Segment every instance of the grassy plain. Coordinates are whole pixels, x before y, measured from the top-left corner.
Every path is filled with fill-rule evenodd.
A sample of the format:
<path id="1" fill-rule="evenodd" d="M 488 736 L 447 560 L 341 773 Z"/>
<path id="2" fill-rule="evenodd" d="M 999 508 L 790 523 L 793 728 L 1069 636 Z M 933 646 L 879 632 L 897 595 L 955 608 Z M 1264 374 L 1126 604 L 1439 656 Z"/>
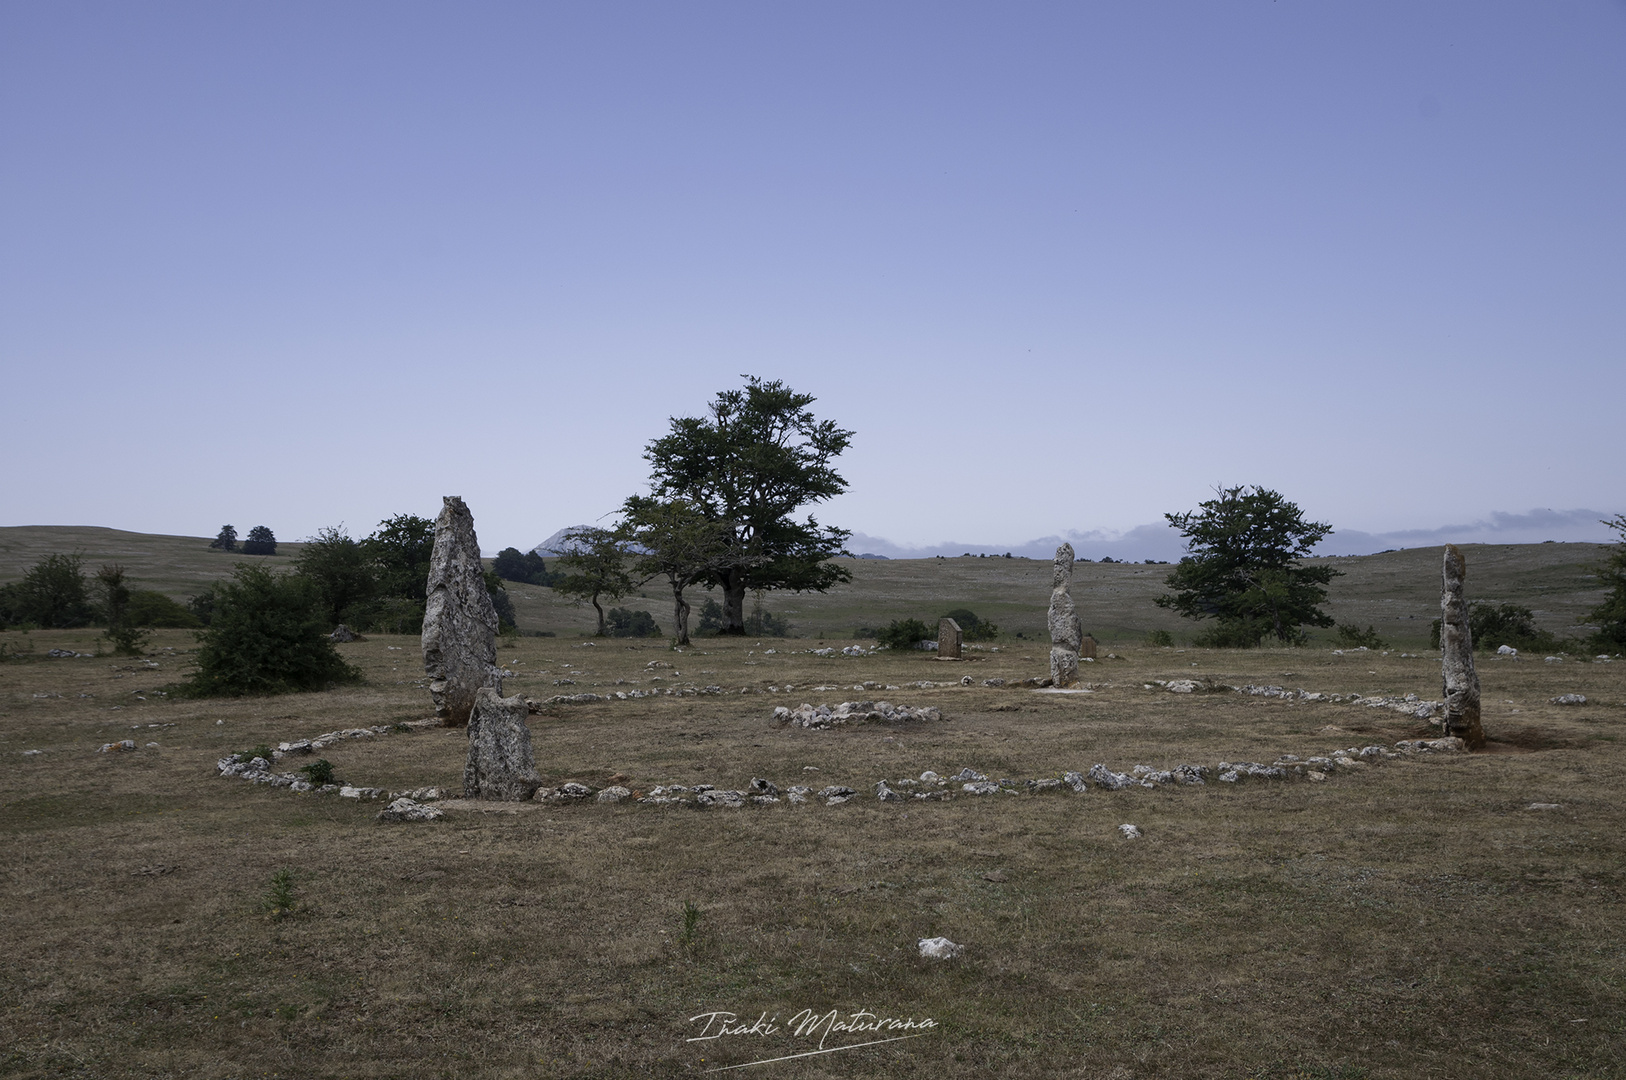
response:
<path id="1" fill-rule="evenodd" d="M 341 647 L 368 680 L 337 692 L 230 701 L 174 700 L 159 692 L 187 671 L 190 634 L 157 633 L 149 662 L 97 657 L 0 663 L 0 910 L 8 956 L 0 971 L 0 1075 L 27 1077 L 676 1077 L 819 1048 L 784 1025 L 800 1009 L 934 1020 L 920 1038 L 737 1070 L 780 1077 L 1615 1077 L 1626 1060 L 1626 663 L 1482 661 L 1490 754 L 1394 761 L 1326 780 L 986 797 L 889 806 L 872 799 L 874 781 L 970 767 L 1021 780 L 1077 769 L 1300 757 L 1422 733 L 1400 714 L 1353 705 L 1145 689 L 1148 680 L 1198 676 L 1342 692 L 1438 695 L 1438 663 L 1370 652 L 1161 650 L 1124 645 L 1085 670 L 1096 692 L 1068 697 L 979 684 L 1044 673 L 1044 646 L 1009 641 L 962 664 L 911 655 L 813 657 L 816 640 L 708 642 L 678 654 L 658 643 L 524 637 L 500 648 L 522 694 L 717 684 L 730 693 L 559 706 L 531 719 L 539 767 L 550 782 L 711 783 L 846 784 L 860 793 L 849 805 L 700 810 L 624 805 L 461 805 L 439 823 L 379 825 L 376 805 L 213 778 L 215 759 L 234 749 L 428 714 L 416 639 L 379 636 Z M 460 786 L 464 733 L 438 729 L 339 743 L 325 753 L 342 779 L 381 787 Z M 773 705 L 877 698 L 942 708 L 941 723 L 810 731 L 775 727 Z M 716 1010 L 779 1018 L 779 1033 L 689 1042 Z M 296 914 L 275 919 L 261 906 L 279 869 L 292 869 Z M 33 633 L 31 647 L 95 651 L 94 631 Z M 920 959 L 916 939 L 942 934 L 967 947 L 955 961 Z M 921 600 L 879 563 L 896 611 L 941 603 L 950 591 Z M 1033 569 L 964 559 L 928 570 L 975 576 Z M 99 745 L 129 736 L 141 750 L 101 754 Z M 1548 704 L 1566 691 L 1588 695 L 1581 708 Z M 865 610 L 856 589 L 838 619 Z M 855 691 L 865 680 L 908 689 Z"/>
<path id="2" fill-rule="evenodd" d="M 795 636 L 849 637 L 858 626 L 883 626 L 894 619 L 914 617 L 932 621 L 948 610 L 966 606 L 1011 634 L 1044 637 L 1050 562 L 1024 559 L 953 558 L 906 560 L 842 560 L 855 579 L 824 594 L 768 594 L 764 608 L 790 620 Z M 236 562 L 252 558 L 210 551 L 207 538 L 156 536 L 96 527 L 0 527 L 0 582 L 17 579 L 39 559 L 53 552 L 81 551 L 88 569 L 116 560 L 126 566 L 135 587 L 157 589 L 182 602 L 230 573 Z M 1607 546 L 1581 543 L 1529 545 L 1467 545 L 1470 600 L 1517 603 L 1534 609 L 1538 625 L 1563 637 L 1603 598 L 1594 571 Z M 1340 622 L 1374 626 L 1383 637 L 1404 648 L 1427 646 L 1430 621 L 1439 615 L 1440 547 L 1327 560 L 1343 573 L 1332 584 L 1327 612 Z M 1104 642 L 1134 642 L 1156 628 L 1189 640 L 1194 625 L 1153 604 L 1170 569 L 1161 565 L 1079 563 L 1072 590 L 1087 630 Z M 509 583 L 521 629 L 569 635 L 589 634 L 596 626 L 592 609 L 554 596 L 551 590 Z M 670 594 L 653 581 L 631 596 L 605 605 L 648 609 L 664 631 L 672 631 Z M 301 545 L 279 543 L 279 555 L 268 560 L 275 568 L 289 568 Z M 707 593 L 691 589 L 688 595 L 697 612 Z M 1331 629 L 1314 636 L 1331 641 Z"/>

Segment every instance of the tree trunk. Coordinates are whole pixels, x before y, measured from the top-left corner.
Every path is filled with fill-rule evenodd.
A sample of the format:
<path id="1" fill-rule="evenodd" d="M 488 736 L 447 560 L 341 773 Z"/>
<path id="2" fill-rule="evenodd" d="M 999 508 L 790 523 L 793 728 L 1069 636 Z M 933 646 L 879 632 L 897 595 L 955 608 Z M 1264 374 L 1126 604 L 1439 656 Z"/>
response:
<path id="1" fill-rule="evenodd" d="M 605 614 L 599 602 L 598 595 L 596 592 L 592 597 L 591 601 L 597 613 L 597 636 L 606 636 Z"/>
<path id="2" fill-rule="evenodd" d="M 746 588 L 744 572 L 738 569 L 727 571 L 723 580 L 724 603 L 724 624 L 720 633 L 726 635 L 744 636 L 744 626 L 743 605 Z"/>
<path id="3" fill-rule="evenodd" d="M 682 646 L 688 646 L 690 642 L 688 627 L 688 619 L 690 612 L 690 605 L 683 599 L 683 586 L 673 584 L 673 592 L 674 610 L 673 615 L 676 644 Z"/>

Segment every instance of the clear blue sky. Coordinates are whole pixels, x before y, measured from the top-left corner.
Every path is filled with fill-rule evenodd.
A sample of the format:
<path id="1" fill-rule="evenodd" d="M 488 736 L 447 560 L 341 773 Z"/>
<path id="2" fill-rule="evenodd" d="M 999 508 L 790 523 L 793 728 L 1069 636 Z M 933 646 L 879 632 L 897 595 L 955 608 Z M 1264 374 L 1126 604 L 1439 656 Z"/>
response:
<path id="1" fill-rule="evenodd" d="M 1626 511 L 1626 7 L 1619 3 L 1201 3 L 102 4 L 0 3 L 0 360 L 4 390 L 0 525 L 78 523 L 200 535 L 264 523 L 289 540 L 342 521 L 357 535 L 398 511 L 433 515 L 447 492 L 468 498 L 485 548 L 531 545 L 561 526 L 598 519 L 644 483 L 643 445 L 746 373 L 787 380 L 858 437 L 841 466 L 852 487 L 818 516 L 895 544 L 1016 544 L 1034 537 L 1130 529 L 1197 505 L 1218 483 L 1274 486 L 1335 527 L 1380 534 L 1488 520 L 1496 512 Z"/>

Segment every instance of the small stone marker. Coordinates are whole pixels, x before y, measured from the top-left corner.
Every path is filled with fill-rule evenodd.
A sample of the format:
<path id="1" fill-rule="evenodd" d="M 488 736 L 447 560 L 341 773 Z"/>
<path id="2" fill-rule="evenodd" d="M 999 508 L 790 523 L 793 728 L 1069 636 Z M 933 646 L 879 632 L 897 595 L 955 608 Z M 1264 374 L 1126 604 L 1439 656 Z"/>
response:
<path id="1" fill-rule="evenodd" d="M 446 496 L 435 526 L 435 536 L 427 582 L 427 600 L 422 636 L 423 657 L 437 714 L 451 727 L 468 724 L 478 690 L 489 687 L 501 697 L 502 680 L 496 661 L 497 614 L 485 584 L 479 548 L 470 512 L 460 496 Z"/>
<path id="2" fill-rule="evenodd" d="M 1080 649 L 1080 654 L 1081 658 L 1095 659 L 1097 656 L 1097 648 L 1098 644 L 1093 636 L 1085 635 L 1082 639 Z"/>
<path id="3" fill-rule="evenodd" d="M 940 619 L 938 641 L 938 659 L 960 659 L 962 655 L 962 630 L 954 619 L 945 617 Z"/>
<path id="4" fill-rule="evenodd" d="M 1065 543 L 1057 549 L 1053 567 L 1052 589 L 1048 617 L 1048 625 L 1052 640 L 1050 663 L 1052 685 L 1058 688 L 1067 688 L 1076 684 L 1078 677 L 1079 650 L 1082 640 L 1081 623 L 1070 595 L 1070 583 L 1075 557 L 1071 544 Z"/>
<path id="5" fill-rule="evenodd" d="M 949 959 L 962 955 L 965 948 L 945 937 L 923 938 L 918 941 L 919 953 L 921 957 L 935 959 Z"/>
<path id="6" fill-rule="evenodd" d="M 1486 744 L 1481 722 L 1480 685 L 1474 665 L 1467 604 L 1464 597 L 1465 560 L 1460 550 L 1453 545 L 1446 545 L 1443 559 L 1441 638 L 1445 733 L 1449 737 L 1461 738 L 1469 750 L 1481 749 Z"/>
<path id="7" fill-rule="evenodd" d="M 464 776 L 464 797 L 510 801 L 529 801 L 542 782 L 535 768 L 529 730 L 526 724 L 528 709 L 522 696 L 504 698 L 488 687 L 481 687 L 476 695 L 476 703 L 468 723 L 468 753 Z"/>

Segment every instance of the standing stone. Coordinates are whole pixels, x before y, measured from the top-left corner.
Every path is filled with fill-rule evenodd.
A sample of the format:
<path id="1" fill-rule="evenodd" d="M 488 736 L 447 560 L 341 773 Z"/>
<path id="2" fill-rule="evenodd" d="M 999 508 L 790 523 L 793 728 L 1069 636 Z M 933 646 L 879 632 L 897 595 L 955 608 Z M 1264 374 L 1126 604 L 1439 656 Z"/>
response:
<path id="1" fill-rule="evenodd" d="M 506 801 L 527 801 L 543 783 L 535 768 L 529 730 L 526 723 L 528 709 L 522 696 L 502 698 L 498 692 L 488 687 L 477 690 L 473 711 L 468 722 L 468 751 L 464 777 L 464 797 Z"/>
<path id="2" fill-rule="evenodd" d="M 962 655 L 962 630 L 954 619 L 946 617 L 940 619 L 938 641 L 938 659 L 960 659 Z"/>
<path id="3" fill-rule="evenodd" d="M 1082 658 L 1096 659 L 1098 644 L 1092 636 L 1086 635 L 1081 639 L 1080 654 Z"/>
<path id="4" fill-rule="evenodd" d="M 1082 641 L 1082 627 L 1070 594 L 1070 582 L 1074 561 L 1074 552 L 1070 544 L 1064 543 L 1056 552 L 1053 569 L 1052 588 L 1048 617 L 1048 625 L 1052 641 L 1050 664 L 1052 684 L 1058 688 L 1072 687 L 1078 680 L 1079 649 Z"/>
<path id="5" fill-rule="evenodd" d="M 1442 600 L 1441 642 L 1446 736 L 1461 738 L 1469 749 L 1482 749 L 1485 743 L 1481 722 L 1480 685 L 1474 665 L 1467 606 L 1464 596 L 1465 560 L 1460 550 L 1453 545 L 1446 545 L 1444 554 Z"/>
<path id="6" fill-rule="evenodd" d="M 498 618 L 486 586 L 471 514 L 460 496 L 447 496 L 435 526 L 435 535 L 427 583 L 427 600 L 422 636 L 423 657 L 437 714 L 450 726 L 467 725 L 478 690 L 487 687 L 501 693 L 501 675 L 495 664 Z"/>

